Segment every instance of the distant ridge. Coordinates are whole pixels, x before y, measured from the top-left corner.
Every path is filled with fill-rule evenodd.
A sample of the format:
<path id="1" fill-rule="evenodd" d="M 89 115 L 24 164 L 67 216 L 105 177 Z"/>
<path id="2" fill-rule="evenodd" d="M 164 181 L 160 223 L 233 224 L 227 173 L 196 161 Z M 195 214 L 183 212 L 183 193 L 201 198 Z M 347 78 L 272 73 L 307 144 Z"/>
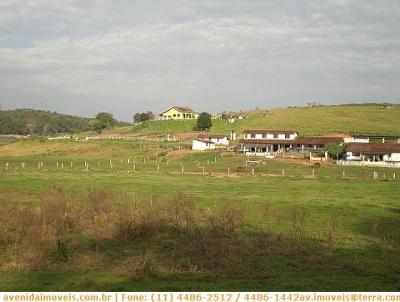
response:
<path id="1" fill-rule="evenodd" d="M 67 133 L 85 131 L 90 130 L 90 123 L 92 119 L 90 118 L 83 117 L 42 110 L 30 109 L 16 109 L 12 110 L 0 110 L 0 134 L 27 135 L 41 135 L 45 136 L 50 135 L 55 135 L 61 133 Z M 118 122 L 118 126 L 126 125 L 127 123 Z"/>

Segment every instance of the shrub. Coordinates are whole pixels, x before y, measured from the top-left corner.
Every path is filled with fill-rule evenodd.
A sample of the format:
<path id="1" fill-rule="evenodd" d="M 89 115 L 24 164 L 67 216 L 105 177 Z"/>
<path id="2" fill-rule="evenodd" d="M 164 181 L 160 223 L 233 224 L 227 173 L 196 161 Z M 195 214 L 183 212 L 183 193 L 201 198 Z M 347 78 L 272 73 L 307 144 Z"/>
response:
<path id="1" fill-rule="evenodd" d="M 50 262 L 53 263 L 63 263 L 67 261 L 70 257 L 70 252 L 67 241 L 63 239 L 57 239 L 56 244 L 56 248 L 55 250 L 50 252 Z"/>

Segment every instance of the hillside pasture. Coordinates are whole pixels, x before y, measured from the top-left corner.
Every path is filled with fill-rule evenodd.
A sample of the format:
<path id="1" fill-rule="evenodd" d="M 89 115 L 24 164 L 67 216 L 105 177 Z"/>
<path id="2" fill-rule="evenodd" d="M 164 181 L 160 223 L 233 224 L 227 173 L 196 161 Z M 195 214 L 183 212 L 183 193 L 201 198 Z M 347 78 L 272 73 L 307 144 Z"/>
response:
<path id="1" fill-rule="evenodd" d="M 316 168 L 310 165 L 266 160 L 261 165 L 245 166 L 245 157 L 226 152 L 192 152 L 175 143 L 167 144 L 113 141 L 109 142 L 20 142 L 0 147 L 0 243 L 2 252 L 0 256 L 0 290 L 239 290 L 393 290 L 399 290 L 400 240 L 398 229 L 400 218 L 400 177 L 394 178 L 395 169 L 375 169 L 379 174 L 378 180 L 371 177 L 374 169 L 362 167 L 340 167 L 329 164 Z"/>
<path id="2" fill-rule="evenodd" d="M 257 110 L 244 112 L 248 119 L 243 120 L 238 120 L 232 124 L 225 120 L 212 120 L 213 125 L 211 132 L 229 135 L 231 129 L 235 129 L 239 134 L 247 129 L 266 129 L 289 130 L 296 130 L 302 135 L 322 135 L 339 132 L 374 133 L 399 135 L 400 131 L 400 105 L 339 105 L 335 106 L 322 106 L 310 107 L 288 108 L 265 110 Z M 191 121 L 154 121 L 141 124 L 112 130 L 113 133 L 148 134 L 152 134 L 186 132 L 192 132 L 197 121 L 189 120 Z"/>

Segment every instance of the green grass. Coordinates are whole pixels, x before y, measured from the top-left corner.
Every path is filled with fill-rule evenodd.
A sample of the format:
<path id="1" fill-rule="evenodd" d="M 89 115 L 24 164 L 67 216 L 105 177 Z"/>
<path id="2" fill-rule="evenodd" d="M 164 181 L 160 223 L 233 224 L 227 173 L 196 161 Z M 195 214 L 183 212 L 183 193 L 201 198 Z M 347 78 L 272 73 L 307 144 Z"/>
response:
<path id="1" fill-rule="evenodd" d="M 80 238 L 72 257 L 66 265 L 47 265 L 39 269 L 19 267 L 9 260 L 14 256 L 3 250 L 0 254 L 0 290 L 231 290 L 323 290 L 330 291 L 353 290 L 358 291 L 378 290 L 399 291 L 400 235 L 398 228 L 400 221 L 400 176 L 393 180 L 394 169 L 374 169 L 379 172 L 379 180 L 372 180 L 373 169 L 361 167 L 345 167 L 345 178 L 342 174 L 343 168 L 331 165 L 315 169 L 315 177 L 311 177 L 312 168 L 307 165 L 269 161 L 254 167 L 255 175 L 251 175 L 251 167 L 244 167 L 245 158 L 227 153 L 222 157 L 217 151 L 205 152 L 170 151 L 174 144 L 146 147 L 134 142 L 19 142 L 0 147 L 0 203 L 3 209 L 21 204 L 36 208 L 57 188 L 62 188 L 78 198 L 92 188 L 107 188 L 117 193 L 108 202 L 113 206 L 125 206 L 127 201 L 117 196 L 128 196 L 133 199 L 155 200 L 169 198 L 179 192 L 184 192 L 195 199 L 200 214 L 213 211 L 225 203 L 233 204 L 241 209 L 247 221 L 237 235 L 238 245 L 251 245 L 250 253 L 245 257 L 231 260 L 229 267 L 219 271 L 206 266 L 201 270 L 189 273 L 165 272 L 150 278 L 132 279 L 119 271 L 129 256 L 142 249 L 149 251 L 161 259 L 173 251 L 180 260 L 189 257 L 184 251 L 185 244 L 167 236 L 124 243 L 107 239 L 100 242 L 101 254 L 96 256 L 92 239 Z M 293 213 L 304 208 L 309 216 L 304 225 L 305 238 L 302 242 L 293 241 Z M 331 248 L 327 242 L 327 228 L 334 222 L 335 245 Z M 206 254 L 200 254 L 190 260 L 199 267 L 208 259 Z M 272 235 L 259 242 L 260 226 Z M 267 216 L 263 216 L 267 206 L 272 204 Z M 85 171 L 84 161 L 89 162 L 89 171 Z M 44 169 L 37 168 L 40 161 L 44 161 Z M 202 176 L 200 167 L 205 167 L 206 174 Z M 185 174 L 181 174 L 181 165 L 185 166 Z M 109 165 L 110 158 L 113 162 L 113 169 Z M 21 162 L 25 162 L 25 168 L 21 169 Z M 132 171 L 135 164 L 138 171 Z M 156 172 L 158 164 L 161 172 Z M 68 164 L 74 162 L 72 169 Z M 231 174 L 226 175 L 229 167 Z"/>
<path id="2" fill-rule="evenodd" d="M 245 113 L 249 117 L 245 120 L 238 120 L 233 125 L 224 120 L 213 120 L 213 126 L 210 132 L 217 133 L 229 134 L 231 129 L 235 128 L 239 134 L 246 129 L 267 129 L 290 130 L 296 130 L 303 135 L 319 135 L 338 132 L 377 133 L 398 135 L 400 132 L 400 105 L 394 105 L 390 106 L 382 105 L 340 105 L 336 106 L 323 106 L 307 108 L 291 108 L 267 110 L 258 110 Z M 192 132 L 196 122 L 192 120 L 188 121 L 156 121 L 135 126 L 115 129 L 111 132 L 119 133 L 142 134 L 161 134 L 183 132 Z"/>

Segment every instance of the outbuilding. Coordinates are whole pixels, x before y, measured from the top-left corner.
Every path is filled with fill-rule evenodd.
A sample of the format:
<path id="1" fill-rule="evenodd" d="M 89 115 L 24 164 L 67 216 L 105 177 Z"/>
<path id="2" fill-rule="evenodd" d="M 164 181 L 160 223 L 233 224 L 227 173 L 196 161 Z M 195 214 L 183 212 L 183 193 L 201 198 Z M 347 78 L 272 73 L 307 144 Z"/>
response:
<path id="1" fill-rule="evenodd" d="M 197 138 L 192 140 L 192 150 L 199 150 L 201 151 L 215 149 L 215 143 L 212 141 L 208 139 Z"/>

